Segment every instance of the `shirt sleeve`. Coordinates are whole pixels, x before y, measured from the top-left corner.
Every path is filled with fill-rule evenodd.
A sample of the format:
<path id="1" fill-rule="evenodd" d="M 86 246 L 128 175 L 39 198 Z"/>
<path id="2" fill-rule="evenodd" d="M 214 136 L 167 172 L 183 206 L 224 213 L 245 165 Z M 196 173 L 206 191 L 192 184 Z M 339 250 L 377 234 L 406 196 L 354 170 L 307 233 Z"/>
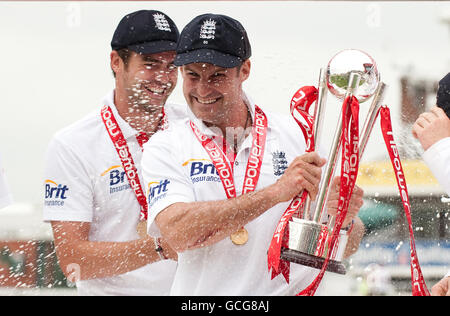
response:
<path id="1" fill-rule="evenodd" d="M 148 234 L 155 236 L 160 236 L 160 230 L 154 222 L 157 215 L 172 204 L 182 202 L 187 203 L 195 201 L 195 197 L 191 181 L 183 171 L 181 163 L 179 163 L 175 153 L 180 152 L 172 146 L 175 144 L 157 134 L 153 136 L 145 146 L 141 164 L 148 202 Z"/>
<path id="2" fill-rule="evenodd" d="M 82 158 L 66 145 L 57 139 L 54 138 L 49 145 L 46 156 L 44 174 L 44 198 L 43 217 L 44 221 L 69 221 L 92 222 L 93 214 L 93 189 L 91 179 Z"/>
<path id="3" fill-rule="evenodd" d="M 11 195 L 7 184 L 5 172 L 0 161 L 0 208 L 6 207 L 7 206 L 12 203 L 12 197 Z"/>
<path id="4" fill-rule="evenodd" d="M 447 194 L 450 196 L 450 136 L 437 142 L 425 151 L 423 155 L 423 159 Z"/>

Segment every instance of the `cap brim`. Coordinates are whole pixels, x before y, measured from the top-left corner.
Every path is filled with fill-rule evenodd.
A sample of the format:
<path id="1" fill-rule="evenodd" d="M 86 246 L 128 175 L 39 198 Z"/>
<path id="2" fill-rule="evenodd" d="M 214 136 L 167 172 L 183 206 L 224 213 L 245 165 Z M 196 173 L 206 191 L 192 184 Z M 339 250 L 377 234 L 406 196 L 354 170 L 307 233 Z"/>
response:
<path id="1" fill-rule="evenodd" d="M 139 44 L 133 45 L 128 46 L 127 48 L 137 53 L 144 54 L 152 54 L 159 53 L 167 51 L 176 51 L 176 49 L 177 43 L 172 41 L 154 41 L 152 42 L 147 42 Z"/>
<path id="2" fill-rule="evenodd" d="M 236 56 L 219 52 L 215 50 L 209 49 L 199 49 L 188 52 L 182 53 L 177 53 L 174 62 L 175 66 L 180 66 L 193 63 L 207 63 L 215 65 L 220 67 L 227 68 L 233 68 L 238 66 L 242 64 L 243 60 Z"/>

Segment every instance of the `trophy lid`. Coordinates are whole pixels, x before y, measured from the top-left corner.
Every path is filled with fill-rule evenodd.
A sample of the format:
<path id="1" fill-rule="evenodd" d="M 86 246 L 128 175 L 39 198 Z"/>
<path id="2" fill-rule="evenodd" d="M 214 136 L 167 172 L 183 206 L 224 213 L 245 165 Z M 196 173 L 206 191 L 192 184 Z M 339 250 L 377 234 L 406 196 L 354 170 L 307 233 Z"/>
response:
<path id="1" fill-rule="evenodd" d="M 339 99 L 343 99 L 346 93 L 351 72 L 361 74 L 361 79 L 355 96 L 359 102 L 363 102 L 370 98 L 375 92 L 380 81 L 380 75 L 378 71 L 377 66 L 373 58 L 363 51 L 355 49 L 346 49 L 336 54 L 330 61 L 327 66 L 326 79 L 329 91 Z"/>

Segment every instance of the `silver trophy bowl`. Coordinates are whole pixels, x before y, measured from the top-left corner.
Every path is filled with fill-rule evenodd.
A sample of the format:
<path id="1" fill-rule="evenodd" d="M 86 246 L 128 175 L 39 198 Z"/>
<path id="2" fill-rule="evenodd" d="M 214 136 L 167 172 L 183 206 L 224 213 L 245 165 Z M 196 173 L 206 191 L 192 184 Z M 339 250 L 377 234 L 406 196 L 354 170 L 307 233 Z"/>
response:
<path id="1" fill-rule="evenodd" d="M 375 92 L 380 81 L 380 75 L 375 62 L 371 56 L 360 50 L 354 49 L 347 49 L 336 54 L 330 61 L 327 66 L 326 77 L 328 90 L 339 99 L 343 100 L 346 94 L 351 74 L 359 74 L 361 78 L 354 95 L 360 103 L 362 103 L 371 97 Z"/>

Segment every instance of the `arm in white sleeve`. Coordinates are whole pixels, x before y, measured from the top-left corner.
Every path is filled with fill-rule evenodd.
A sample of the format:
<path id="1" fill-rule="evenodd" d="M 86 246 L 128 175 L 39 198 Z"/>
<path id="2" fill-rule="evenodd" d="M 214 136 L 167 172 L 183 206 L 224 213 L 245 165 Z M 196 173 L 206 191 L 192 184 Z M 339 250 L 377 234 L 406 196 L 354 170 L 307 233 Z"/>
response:
<path id="1" fill-rule="evenodd" d="M 447 194 L 450 196 L 450 136 L 439 141 L 434 144 L 424 152 L 423 157 L 425 162 Z"/>
<path id="2" fill-rule="evenodd" d="M 0 208 L 2 208 L 7 206 L 12 203 L 12 197 L 9 190 L 6 179 L 6 176 L 0 161 Z"/>

